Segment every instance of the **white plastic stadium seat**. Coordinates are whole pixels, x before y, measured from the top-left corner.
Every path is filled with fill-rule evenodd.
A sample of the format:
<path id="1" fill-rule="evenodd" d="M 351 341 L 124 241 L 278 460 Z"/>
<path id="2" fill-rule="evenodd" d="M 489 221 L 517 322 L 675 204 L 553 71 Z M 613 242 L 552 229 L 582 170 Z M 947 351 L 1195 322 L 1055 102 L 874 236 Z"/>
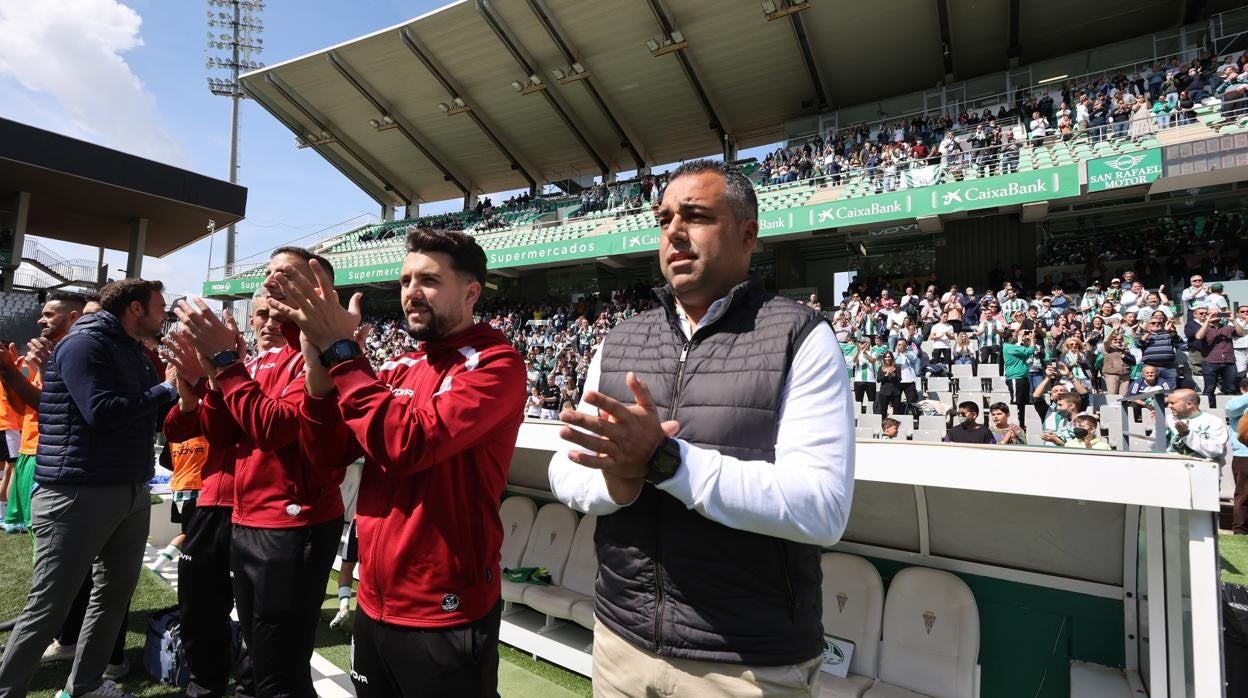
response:
<path id="1" fill-rule="evenodd" d="M 899 572 L 892 581 L 885 601 L 878 681 L 864 694 L 868 698 L 896 698 L 927 695 L 942 698 L 975 698 L 978 691 L 979 614 L 975 600 L 969 588 L 962 580 L 949 572 L 919 567 L 910 567 Z"/>
<path id="2" fill-rule="evenodd" d="M 501 550 L 501 568 L 518 568 L 538 510 L 532 499 L 522 496 L 511 496 L 504 500 L 500 507 L 500 517 L 503 527 L 504 538 Z"/>
<path id="3" fill-rule="evenodd" d="M 543 506 L 537 513 L 519 567 L 543 567 L 548 570 L 554 583 L 558 583 L 564 570 L 577 525 L 577 514 L 565 505 L 558 503 L 551 503 Z M 502 596 L 506 601 L 521 602 L 526 585 L 502 579 Z"/>
<path id="4" fill-rule="evenodd" d="M 594 534 L 597 516 L 588 515 L 583 517 L 577 527 L 562 577 L 557 586 L 527 586 L 523 593 L 523 603 L 536 610 L 558 618 L 571 619 L 588 628 L 593 629 L 593 605 L 597 564 L 594 542 Z M 589 619 L 578 619 L 574 609 L 577 603 L 588 602 Z"/>
<path id="5" fill-rule="evenodd" d="M 831 552 L 823 554 L 821 559 L 823 607 L 822 622 L 825 633 L 854 642 L 855 646 L 847 678 L 842 678 L 821 672 L 817 684 L 820 698 L 858 698 L 870 687 L 876 678 L 884 599 L 883 585 L 879 573 L 873 565 L 861 557 Z"/>
<path id="6" fill-rule="evenodd" d="M 952 367 L 952 376 L 955 378 L 970 378 L 974 377 L 973 371 L 974 367 L 972 364 L 954 364 Z"/>
<path id="7" fill-rule="evenodd" d="M 1070 667 L 1070 698 L 1130 698 L 1132 694 L 1130 685 L 1124 673 L 1119 669 L 1078 661 L 1072 661 Z"/>
<path id="8" fill-rule="evenodd" d="M 948 418 L 941 416 L 920 415 L 918 419 L 918 428 L 922 430 L 931 430 L 943 432 L 948 428 Z"/>

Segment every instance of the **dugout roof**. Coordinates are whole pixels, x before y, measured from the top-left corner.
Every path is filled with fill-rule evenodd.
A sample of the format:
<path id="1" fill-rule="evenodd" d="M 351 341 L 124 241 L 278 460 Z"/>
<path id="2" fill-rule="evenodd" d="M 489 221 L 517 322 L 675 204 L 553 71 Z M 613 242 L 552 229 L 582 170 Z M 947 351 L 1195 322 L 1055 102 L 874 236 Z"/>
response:
<path id="1" fill-rule="evenodd" d="M 402 24 L 248 74 L 242 80 L 251 96 L 368 194 L 383 204 L 403 205 L 506 190 L 722 152 L 725 137 L 742 149 L 781 140 L 785 121 L 1003 70 L 1014 61 L 1032 62 L 1192 22 L 1222 3 L 1191 0 L 1046 0 L 875 0 L 871 2 L 803 0 L 809 8 L 769 21 L 756 0 L 640 0 L 633 2 L 578 0 L 462 0 Z M 688 45 L 662 54 L 662 44 L 674 34 Z M 772 0 L 781 9 L 793 0 Z M 661 48 L 656 57 L 647 41 Z"/>
<path id="2" fill-rule="evenodd" d="M 209 219 L 220 229 L 244 217 L 247 191 L 244 187 L 2 118 L 0 118 L 0 211 L 18 192 L 30 192 L 25 232 L 42 237 L 127 251 L 136 219 L 148 219 L 144 254 L 160 257 L 206 236 Z"/>

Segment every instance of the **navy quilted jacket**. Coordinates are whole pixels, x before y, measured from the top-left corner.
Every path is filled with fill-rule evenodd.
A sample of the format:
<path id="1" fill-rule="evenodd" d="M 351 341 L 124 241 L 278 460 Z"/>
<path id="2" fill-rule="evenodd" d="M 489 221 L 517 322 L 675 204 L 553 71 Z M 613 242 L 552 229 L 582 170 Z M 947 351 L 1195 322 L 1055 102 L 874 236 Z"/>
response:
<path id="1" fill-rule="evenodd" d="M 39 424 L 40 435 L 36 459 L 35 480 L 47 484 L 107 485 L 147 482 L 153 475 L 155 435 L 159 419 L 176 396 L 159 378 L 141 343 L 127 334 L 113 314 L 102 311 L 85 316 L 76 322 L 54 350 L 43 372 L 43 390 L 40 403 Z"/>

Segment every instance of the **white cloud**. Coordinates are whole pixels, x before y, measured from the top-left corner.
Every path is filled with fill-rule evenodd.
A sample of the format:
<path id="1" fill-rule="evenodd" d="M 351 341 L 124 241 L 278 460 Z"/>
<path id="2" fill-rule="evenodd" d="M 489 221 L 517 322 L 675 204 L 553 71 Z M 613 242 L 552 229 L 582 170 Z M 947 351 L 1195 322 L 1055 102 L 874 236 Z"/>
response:
<path id="1" fill-rule="evenodd" d="M 51 97 L 62 108 L 64 115 L 50 115 L 33 125 L 63 131 L 66 119 L 76 132 L 70 135 L 84 137 L 121 150 L 176 165 L 182 165 L 188 160 L 182 146 L 162 126 L 154 99 L 121 55 L 143 44 L 139 31 L 143 19 L 131 8 L 114 0 L 0 0 L 0 78 L 11 78 L 27 90 Z"/>

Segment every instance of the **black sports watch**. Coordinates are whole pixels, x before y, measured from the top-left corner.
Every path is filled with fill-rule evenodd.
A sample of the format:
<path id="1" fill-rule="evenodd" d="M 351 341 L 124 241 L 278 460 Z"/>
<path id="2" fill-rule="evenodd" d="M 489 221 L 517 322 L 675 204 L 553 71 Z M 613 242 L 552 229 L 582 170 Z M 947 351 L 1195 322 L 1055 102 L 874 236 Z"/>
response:
<path id="1" fill-rule="evenodd" d="M 354 340 L 344 338 L 334 342 L 325 350 L 320 355 L 320 360 L 323 366 L 328 368 L 343 362 L 348 361 L 363 354 L 362 350 Z"/>
<path id="2" fill-rule="evenodd" d="M 655 451 L 648 463 L 648 470 L 645 480 L 654 485 L 658 485 L 674 476 L 682 462 L 679 442 L 669 437 L 664 440 Z"/>
<path id="3" fill-rule="evenodd" d="M 226 349 L 215 354 L 211 357 L 210 361 L 213 366 L 218 369 L 222 369 L 231 365 L 239 361 L 240 357 L 238 352 L 232 349 Z"/>

